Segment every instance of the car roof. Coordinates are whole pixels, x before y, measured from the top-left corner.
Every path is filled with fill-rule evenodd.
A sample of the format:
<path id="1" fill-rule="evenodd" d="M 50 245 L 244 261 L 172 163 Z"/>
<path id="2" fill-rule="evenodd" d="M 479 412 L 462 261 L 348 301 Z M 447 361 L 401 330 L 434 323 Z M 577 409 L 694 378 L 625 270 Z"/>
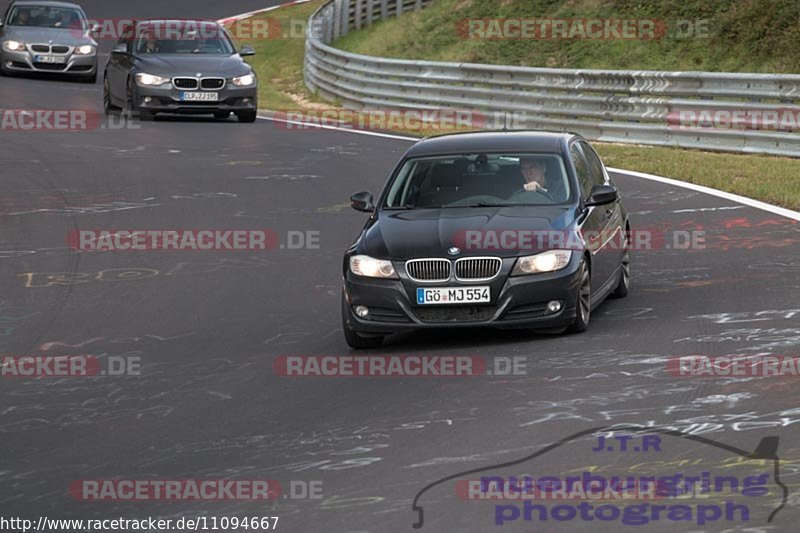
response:
<path id="1" fill-rule="evenodd" d="M 424 139 L 412 146 L 408 151 L 406 155 L 410 157 L 444 154 L 463 153 L 475 153 L 504 151 L 511 152 L 541 152 L 560 153 L 563 145 L 578 135 L 571 133 L 554 132 L 530 130 L 515 131 L 499 131 L 456 133 L 441 135 Z"/>
<path id="2" fill-rule="evenodd" d="M 12 6 L 31 7 L 65 7 L 82 9 L 80 5 L 75 3 L 63 2 L 48 0 L 16 0 L 11 3 Z"/>

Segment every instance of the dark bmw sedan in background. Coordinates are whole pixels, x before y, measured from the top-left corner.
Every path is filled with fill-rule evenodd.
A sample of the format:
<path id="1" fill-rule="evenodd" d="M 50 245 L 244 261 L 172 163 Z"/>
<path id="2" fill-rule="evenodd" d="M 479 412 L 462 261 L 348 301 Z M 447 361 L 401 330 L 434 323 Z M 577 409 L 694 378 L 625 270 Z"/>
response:
<path id="1" fill-rule="evenodd" d="M 235 113 L 240 122 L 255 122 L 257 115 L 257 79 L 251 68 L 242 58 L 255 53 L 251 47 L 245 46 L 238 52 L 228 33 L 221 25 L 206 21 L 151 20 L 139 21 L 123 35 L 112 51 L 104 72 L 103 100 L 105 112 L 110 113 L 123 108 L 129 112 L 137 113 L 142 120 L 150 120 L 158 113 L 212 114 L 219 119 L 224 119 Z"/>
<path id="2" fill-rule="evenodd" d="M 369 192 L 356 193 L 351 199 L 353 209 L 372 213 L 357 241 L 345 252 L 342 314 L 345 339 L 353 349 L 379 346 L 384 336 L 404 330 L 428 328 L 490 326 L 500 328 L 564 329 L 577 333 L 587 329 L 591 313 L 607 296 L 626 297 L 630 281 L 629 221 L 620 196 L 601 161 L 587 141 L 576 134 L 525 132 L 487 132 L 446 135 L 422 140 L 406 152 L 375 204 Z"/>

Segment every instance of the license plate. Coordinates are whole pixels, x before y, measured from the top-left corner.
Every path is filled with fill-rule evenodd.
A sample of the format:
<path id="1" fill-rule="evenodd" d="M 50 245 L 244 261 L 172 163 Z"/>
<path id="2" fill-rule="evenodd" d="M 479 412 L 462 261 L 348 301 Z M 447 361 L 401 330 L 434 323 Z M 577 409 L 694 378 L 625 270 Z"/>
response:
<path id="1" fill-rule="evenodd" d="M 180 92 L 180 100 L 183 101 L 218 101 L 219 94 L 214 92 Z"/>
<path id="2" fill-rule="evenodd" d="M 443 288 L 417 288 L 417 304 L 421 305 L 436 304 L 482 303 L 488 303 L 491 301 L 490 294 L 490 287 L 485 286 L 479 287 L 465 287 Z"/>
<path id="3" fill-rule="evenodd" d="M 66 58 L 67 57 L 63 56 L 38 55 L 34 56 L 34 61 L 39 63 L 58 64 L 62 64 L 66 63 Z"/>

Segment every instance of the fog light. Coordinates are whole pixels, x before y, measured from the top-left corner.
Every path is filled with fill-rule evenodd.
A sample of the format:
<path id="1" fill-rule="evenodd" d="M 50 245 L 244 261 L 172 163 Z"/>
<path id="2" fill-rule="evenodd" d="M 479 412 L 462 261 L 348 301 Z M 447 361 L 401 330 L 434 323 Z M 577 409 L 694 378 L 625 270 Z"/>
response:
<path id="1" fill-rule="evenodd" d="M 250 103 L 250 99 L 248 98 L 243 98 L 242 101 L 243 104 L 248 104 Z"/>
<path id="2" fill-rule="evenodd" d="M 152 98 L 148 96 L 147 96 L 145 97 L 144 98 L 144 103 L 148 104 L 152 102 Z"/>
<path id="3" fill-rule="evenodd" d="M 360 318 L 367 318 L 369 314 L 369 310 L 368 307 L 364 306 L 357 306 L 356 305 L 355 310 L 356 315 Z"/>
<path id="4" fill-rule="evenodd" d="M 547 304 L 547 308 L 550 313 L 556 313 L 560 311 L 562 307 L 562 305 L 560 301 L 551 301 Z"/>

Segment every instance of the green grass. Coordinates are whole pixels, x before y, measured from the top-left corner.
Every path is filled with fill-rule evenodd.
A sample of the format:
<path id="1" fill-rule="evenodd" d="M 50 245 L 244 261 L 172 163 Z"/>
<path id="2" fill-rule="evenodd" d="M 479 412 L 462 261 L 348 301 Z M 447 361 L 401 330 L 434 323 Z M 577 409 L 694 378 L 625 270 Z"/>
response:
<path id="1" fill-rule="evenodd" d="M 323 3 L 323 0 L 314 0 L 308 3 L 280 9 L 258 15 L 254 18 L 270 20 L 270 27 L 277 27 L 275 21 L 279 22 L 282 32 L 289 36 L 276 35 L 269 39 L 237 39 L 237 45 L 250 44 L 256 51 L 256 55 L 248 58 L 248 62 L 257 73 L 259 80 L 259 107 L 263 109 L 280 110 L 295 110 L 303 107 L 300 103 L 310 98 L 303 81 L 303 63 L 305 40 L 297 28 L 305 24 L 312 12 Z"/>
<path id="2" fill-rule="evenodd" d="M 337 40 L 333 45 L 352 52 L 385 57 L 546 67 L 653 70 L 691 70 L 737 72 L 800 73 L 800 40 L 796 31 L 800 23 L 800 3 L 795 0 L 665 0 L 658 1 L 626 0 L 437 0 L 424 10 L 381 22 L 364 31 L 355 32 Z M 707 38 L 675 38 L 667 36 L 660 39 L 640 40 L 513 40 L 463 39 L 457 30 L 457 22 L 471 18 L 552 18 L 556 19 L 585 18 L 655 19 L 665 21 L 667 28 L 675 28 L 679 20 L 707 21 Z"/>
<path id="3" fill-rule="evenodd" d="M 710 187 L 793 209 L 800 210 L 800 159 L 782 157 L 715 153 L 662 147 L 593 143 L 607 166 L 659 175 Z"/>

